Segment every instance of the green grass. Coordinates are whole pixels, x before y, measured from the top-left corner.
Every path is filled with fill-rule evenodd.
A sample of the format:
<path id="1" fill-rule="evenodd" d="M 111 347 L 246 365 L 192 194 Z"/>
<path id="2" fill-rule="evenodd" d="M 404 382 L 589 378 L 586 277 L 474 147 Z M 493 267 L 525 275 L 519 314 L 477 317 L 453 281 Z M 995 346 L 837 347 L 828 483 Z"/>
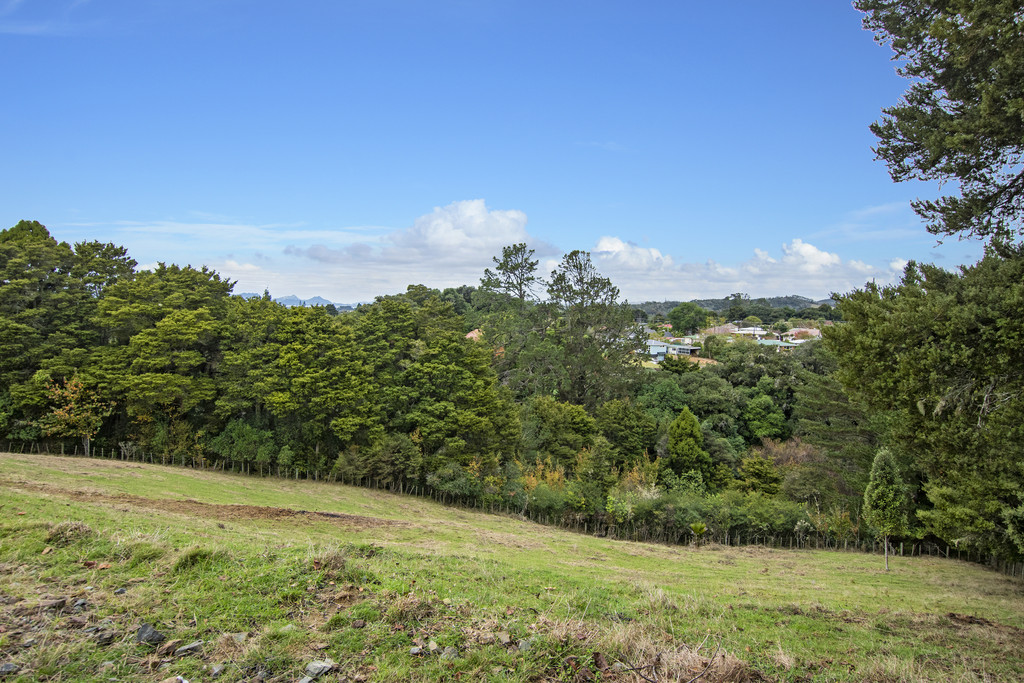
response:
<path id="1" fill-rule="evenodd" d="M 161 680 L 178 674 L 193 682 L 210 680 L 213 666 L 225 667 L 217 681 L 299 679 L 307 662 L 330 657 L 339 668 L 320 680 L 584 680 L 583 667 L 597 680 L 644 680 L 635 671 L 599 671 L 594 654 L 627 669 L 659 662 L 658 681 L 687 681 L 702 672 L 716 649 L 720 653 L 702 680 L 855 681 L 1012 681 L 1024 679 L 1024 589 L 1021 582 L 967 563 L 937 558 L 892 558 L 893 571 L 885 573 L 880 557 L 853 553 L 710 547 L 670 547 L 601 539 L 473 511 L 444 508 L 429 501 L 333 484 L 270 479 L 98 460 L 3 454 L 0 458 L 0 664 L 13 661 L 22 670 L 6 680 Z M 176 658 L 133 641 L 140 623 L 151 623 L 172 639 L 205 641 L 202 654 Z M 456 647 L 455 657 L 409 653 L 414 646 L 429 650 Z M 41 610 L 41 600 L 67 597 L 65 610 Z M 296 509 L 357 517 L 288 514 Z M 112 632 L 113 642 L 101 645 L 95 634 Z M 70 608 L 78 598 L 89 602 L 80 612 Z"/>

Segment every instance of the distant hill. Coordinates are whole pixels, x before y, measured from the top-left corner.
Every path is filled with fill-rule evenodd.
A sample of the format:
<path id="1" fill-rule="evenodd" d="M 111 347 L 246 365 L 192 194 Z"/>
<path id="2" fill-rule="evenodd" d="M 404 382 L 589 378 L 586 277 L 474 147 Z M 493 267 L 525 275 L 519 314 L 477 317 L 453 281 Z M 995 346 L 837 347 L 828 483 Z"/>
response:
<path id="1" fill-rule="evenodd" d="M 790 296 L 768 297 L 744 300 L 747 305 L 755 304 L 766 306 L 770 308 L 782 308 L 789 307 L 797 311 L 809 308 L 816 308 L 824 304 L 834 306 L 836 302 L 830 299 L 816 301 L 810 298 L 798 295 L 788 295 Z M 683 302 L 677 301 L 667 301 L 659 302 L 649 301 L 637 304 L 632 304 L 633 308 L 644 310 L 649 315 L 660 314 L 664 315 Z M 721 313 L 728 309 L 733 303 L 732 298 L 724 297 L 717 299 L 696 299 L 690 300 L 703 308 L 716 313 Z"/>
<path id="2" fill-rule="evenodd" d="M 816 307 L 830 300 L 818 301 L 799 295 L 791 295 L 767 298 L 749 299 L 747 302 L 767 305 L 771 308 L 779 308 L 790 307 L 796 310 Z M 693 300 L 702 307 L 715 312 L 726 311 L 733 303 L 732 299 L 726 298 L 710 299 Z"/>
<path id="3" fill-rule="evenodd" d="M 307 299 L 301 299 L 295 295 L 290 295 L 282 297 L 273 297 L 273 301 L 287 307 L 302 306 L 326 306 L 332 303 L 338 311 L 354 310 L 356 305 L 333 302 L 319 296 L 315 296 Z M 246 292 L 237 294 L 244 299 L 253 298 L 263 296 L 256 293 Z"/>

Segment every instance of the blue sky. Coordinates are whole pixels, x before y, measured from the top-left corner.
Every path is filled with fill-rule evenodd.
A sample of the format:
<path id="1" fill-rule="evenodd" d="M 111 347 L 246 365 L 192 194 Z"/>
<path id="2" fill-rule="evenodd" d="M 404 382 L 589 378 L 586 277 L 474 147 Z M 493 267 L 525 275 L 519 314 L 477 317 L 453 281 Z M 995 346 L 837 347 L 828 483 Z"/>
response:
<path id="1" fill-rule="evenodd" d="M 160 261 L 209 266 L 238 282 L 235 290 L 359 302 L 418 283 L 439 287 L 476 283 L 502 245 L 527 240 L 548 272 L 566 250 L 584 249 L 631 301 L 723 296 L 740 290 L 756 297 L 796 293 L 816 297 L 895 277 L 908 258 L 955 266 L 981 257 L 980 243 L 949 240 L 939 247 L 909 208 L 911 198 L 935 196 L 935 186 L 892 183 L 883 164 L 874 160 L 869 124 L 906 89 L 885 49 L 860 27 L 860 15 L 846 2 L 652 2 L 464 0 L 270 1 L 253 0 L 0 0 L 0 61 L 5 104 L 0 109 L 0 226 L 39 219 L 61 240 L 99 239 L 125 245 L 143 267 Z"/>

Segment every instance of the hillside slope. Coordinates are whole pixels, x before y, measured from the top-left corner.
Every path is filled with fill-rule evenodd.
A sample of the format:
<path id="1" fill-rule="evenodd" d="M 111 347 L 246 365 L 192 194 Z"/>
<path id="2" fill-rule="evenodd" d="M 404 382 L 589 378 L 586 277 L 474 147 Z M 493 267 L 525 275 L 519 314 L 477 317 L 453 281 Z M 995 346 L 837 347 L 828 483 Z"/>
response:
<path id="1" fill-rule="evenodd" d="M 115 461 L 4 454 L 0 456 L 0 660 L 10 680 L 162 680 L 179 675 L 190 681 L 297 680 L 324 665 L 318 680 L 686 681 L 821 680 L 1019 680 L 1024 677 L 1024 591 L 1019 581 L 955 560 L 898 557 L 887 575 L 879 557 L 850 553 L 711 547 L 666 547 L 588 537 L 501 516 L 442 507 L 430 501 L 326 483 L 255 478 Z M 158 644 L 137 643 L 140 626 L 150 624 L 166 638 Z"/>

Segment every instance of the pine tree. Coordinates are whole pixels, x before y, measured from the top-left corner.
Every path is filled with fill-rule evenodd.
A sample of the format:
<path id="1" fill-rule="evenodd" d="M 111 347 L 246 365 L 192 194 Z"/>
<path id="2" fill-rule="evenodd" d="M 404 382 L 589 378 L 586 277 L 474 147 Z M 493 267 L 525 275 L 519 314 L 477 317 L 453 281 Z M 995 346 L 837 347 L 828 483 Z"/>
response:
<path id="1" fill-rule="evenodd" d="M 905 534 L 908 526 L 906 507 L 906 489 L 892 454 L 888 449 L 882 448 L 877 452 L 871 470 L 869 483 L 865 491 L 863 514 L 865 520 L 883 542 L 885 547 L 885 568 L 889 571 L 888 552 L 888 541 L 891 536 Z"/>
<path id="2" fill-rule="evenodd" d="M 712 472 L 712 460 L 710 456 L 703 448 L 703 435 L 698 421 L 688 407 L 684 407 L 678 416 L 670 425 L 668 431 L 668 453 L 669 467 L 676 475 L 691 471 L 699 472 L 705 482 L 710 481 Z"/>

